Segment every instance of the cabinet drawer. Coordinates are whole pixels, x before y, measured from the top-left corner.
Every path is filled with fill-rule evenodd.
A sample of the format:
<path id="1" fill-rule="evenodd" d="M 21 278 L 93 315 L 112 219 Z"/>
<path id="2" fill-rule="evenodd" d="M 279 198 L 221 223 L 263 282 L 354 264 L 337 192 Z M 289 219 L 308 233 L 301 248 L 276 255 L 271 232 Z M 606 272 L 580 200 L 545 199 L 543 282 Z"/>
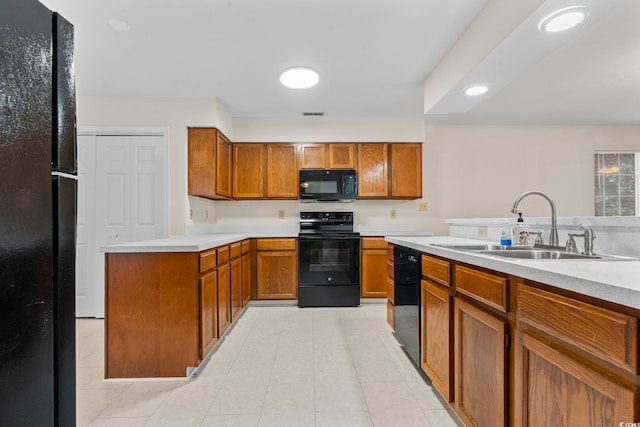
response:
<path id="1" fill-rule="evenodd" d="M 245 254 L 250 252 L 251 250 L 251 241 L 248 239 L 241 242 L 241 248 L 242 254 Z"/>
<path id="2" fill-rule="evenodd" d="M 638 374 L 637 353 L 637 341 L 638 331 L 636 318 L 615 312 L 596 306 L 525 285 L 519 283 L 517 293 L 517 321 L 529 325 L 566 343 L 634 374 Z"/>
<path id="3" fill-rule="evenodd" d="M 361 237 L 361 249 L 387 249 L 387 243 L 383 237 Z"/>
<path id="4" fill-rule="evenodd" d="M 456 265 L 455 268 L 455 282 L 457 291 L 498 310 L 507 313 L 507 279 L 465 267 Z"/>
<path id="5" fill-rule="evenodd" d="M 394 245 L 388 243 L 387 246 L 387 259 L 393 263 L 394 257 L 393 251 L 394 247 Z"/>
<path id="6" fill-rule="evenodd" d="M 240 257 L 242 252 L 241 245 L 242 247 L 241 242 L 236 242 L 229 245 L 230 251 L 230 258 L 232 259 Z"/>
<path id="7" fill-rule="evenodd" d="M 394 280 L 388 277 L 387 280 L 387 293 L 388 301 L 392 303 L 395 303 L 394 298 Z"/>
<path id="8" fill-rule="evenodd" d="M 230 246 L 226 245 L 225 246 L 221 246 L 217 248 L 217 253 L 218 251 L 217 257 L 217 261 L 218 265 L 223 264 L 228 262 L 229 258 L 229 247 Z"/>
<path id="9" fill-rule="evenodd" d="M 217 263 L 216 256 L 217 253 L 215 248 L 207 251 L 200 253 L 199 257 L 200 269 L 200 274 L 206 271 L 216 267 Z"/>
<path id="10" fill-rule="evenodd" d="M 429 256 L 423 255 L 422 258 L 422 274 L 426 277 L 436 282 L 446 286 L 450 286 L 450 263 L 446 261 L 435 258 Z"/>
<path id="11" fill-rule="evenodd" d="M 296 250 L 296 238 L 275 238 L 273 239 L 257 239 L 257 250 Z"/>

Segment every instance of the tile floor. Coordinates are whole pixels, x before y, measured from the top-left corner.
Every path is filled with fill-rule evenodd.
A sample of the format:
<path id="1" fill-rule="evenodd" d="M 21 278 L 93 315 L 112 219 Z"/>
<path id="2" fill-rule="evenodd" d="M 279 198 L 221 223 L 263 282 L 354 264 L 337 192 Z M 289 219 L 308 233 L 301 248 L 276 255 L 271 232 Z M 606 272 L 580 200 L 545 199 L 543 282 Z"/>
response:
<path id="1" fill-rule="evenodd" d="M 366 304 L 356 308 L 249 307 L 244 313 L 201 371 L 195 378 L 187 381 L 147 381 L 115 382 L 103 380 L 103 320 L 82 318 L 77 321 L 78 385 L 78 426 L 104 427 L 111 426 L 328 426 L 401 426 L 442 427 L 458 425 L 404 354 L 386 322 L 386 306 L 381 304 Z"/>

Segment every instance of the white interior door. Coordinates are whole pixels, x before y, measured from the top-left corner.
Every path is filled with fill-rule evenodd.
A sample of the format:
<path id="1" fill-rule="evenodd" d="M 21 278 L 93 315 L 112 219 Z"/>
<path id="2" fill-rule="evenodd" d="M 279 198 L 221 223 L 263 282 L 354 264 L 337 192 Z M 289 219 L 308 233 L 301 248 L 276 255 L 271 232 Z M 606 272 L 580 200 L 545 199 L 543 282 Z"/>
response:
<path id="1" fill-rule="evenodd" d="M 95 294 L 97 290 L 95 281 L 96 265 L 95 222 L 95 141 L 96 137 L 92 135 L 79 135 L 77 141 L 78 175 L 77 228 L 76 273 L 76 317 L 95 317 Z"/>
<path id="2" fill-rule="evenodd" d="M 76 312 L 91 317 L 104 317 L 104 254 L 99 249 L 104 245 L 159 238 L 167 236 L 168 190 L 166 176 L 166 154 L 165 139 L 163 135 L 97 135 L 94 139 L 95 160 L 93 189 L 91 196 L 88 189 L 83 191 L 87 197 L 83 198 L 79 192 L 79 205 L 91 203 L 95 207 L 93 218 L 94 241 L 92 249 L 86 244 L 85 251 L 87 260 L 85 268 L 93 271 L 86 271 L 87 285 L 92 290 L 85 290 L 82 298 L 78 292 Z M 84 306 L 80 311 L 80 305 Z"/>

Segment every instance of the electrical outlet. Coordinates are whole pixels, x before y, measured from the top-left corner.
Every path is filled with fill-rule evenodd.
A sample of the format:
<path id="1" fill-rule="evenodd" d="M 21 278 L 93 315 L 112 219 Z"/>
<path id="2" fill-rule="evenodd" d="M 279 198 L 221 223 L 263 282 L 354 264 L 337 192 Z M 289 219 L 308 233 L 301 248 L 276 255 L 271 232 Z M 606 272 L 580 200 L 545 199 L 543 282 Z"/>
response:
<path id="1" fill-rule="evenodd" d="M 193 209 L 190 209 L 189 215 L 189 219 L 192 220 L 193 220 Z"/>
<path id="2" fill-rule="evenodd" d="M 205 211 L 205 219 L 208 220 L 209 218 L 209 212 L 207 208 Z"/>
<path id="3" fill-rule="evenodd" d="M 390 209 L 390 218 L 392 219 L 396 219 L 396 210 L 392 209 L 391 211 Z"/>
<path id="4" fill-rule="evenodd" d="M 284 219 L 285 217 L 285 210 L 278 210 L 278 219 Z"/>
<path id="5" fill-rule="evenodd" d="M 421 211 L 426 211 L 428 210 L 428 206 L 427 202 L 422 202 L 418 203 L 418 210 Z"/>
<path id="6" fill-rule="evenodd" d="M 479 226 L 477 230 L 477 237 L 482 238 L 482 237 L 486 238 L 488 234 L 487 226 Z"/>

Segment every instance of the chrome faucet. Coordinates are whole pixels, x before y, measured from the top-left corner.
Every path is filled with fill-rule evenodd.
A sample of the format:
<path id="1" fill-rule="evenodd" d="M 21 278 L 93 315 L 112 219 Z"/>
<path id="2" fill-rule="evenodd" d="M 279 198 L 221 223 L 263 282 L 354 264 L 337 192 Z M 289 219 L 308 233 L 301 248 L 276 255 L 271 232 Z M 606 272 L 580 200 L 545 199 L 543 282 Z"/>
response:
<path id="1" fill-rule="evenodd" d="M 548 196 L 541 192 L 535 191 L 529 191 L 520 195 L 515 201 L 513 206 L 511 210 L 512 213 L 518 213 L 518 205 L 523 198 L 530 195 L 537 195 L 541 196 L 546 199 L 549 203 L 551 207 L 551 228 L 549 240 L 549 244 L 553 246 L 559 246 L 559 240 L 557 228 L 557 224 L 555 203 Z"/>
<path id="2" fill-rule="evenodd" d="M 593 248 L 593 241 L 596 237 L 595 234 L 591 228 L 581 224 L 577 227 L 585 232 L 581 233 L 568 233 L 568 239 L 566 245 L 566 250 L 569 252 L 577 252 L 577 246 L 575 242 L 574 237 L 584 237 L 584 255 L 594 255 Z"/>

